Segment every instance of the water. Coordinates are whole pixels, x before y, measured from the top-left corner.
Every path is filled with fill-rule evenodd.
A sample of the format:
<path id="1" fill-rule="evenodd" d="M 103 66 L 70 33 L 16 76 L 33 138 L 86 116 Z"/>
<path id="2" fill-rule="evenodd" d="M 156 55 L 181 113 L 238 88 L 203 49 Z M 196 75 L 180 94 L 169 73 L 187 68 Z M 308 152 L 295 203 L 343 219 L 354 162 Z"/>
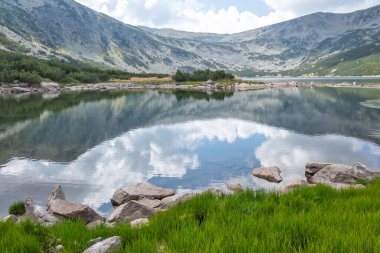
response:
<path id="1" fill-rule="evenodd" d="M 4 216 L 10 203 L 31 195 L 39 206 L 43 206 L 53 185 L 62 183 L 67 199 L 88 204 L 103 214 L 109 213 L 110 208 L 109 199 L 117 188 L 131 182 L 148 181 L 159 186 L 184 191 L 214 187 L 225 187 L 226 182 L 234 181 L 253 188 L 271 188 L 280 186 L 250 176 L 253 167 L 278 165 L 283 171 L 284 183 L 296 178 L 303 178 L 305 162 L 329 162 L 349 164 L 360 162 L 375 170 L 380 170 L 380 90 L 372 89 L 334 88 L 289 88 L 246 92 L 209 94 L 200 92 L 137 92 L 77 93 L 27 98 L 0 98 L 0 214 Z"/>
<path id="2" fill-rule="evenodd" d="M 359 85 L 360 84 L 380 84 L 380 77 L 256 77 L 254 78 L 246 77 L 241 78 L 244 80 L 251 81 L 267 82 L 276 83 L 287 82 L 310 83 L 312 82 L 317 83 L 355 83 Z"/>

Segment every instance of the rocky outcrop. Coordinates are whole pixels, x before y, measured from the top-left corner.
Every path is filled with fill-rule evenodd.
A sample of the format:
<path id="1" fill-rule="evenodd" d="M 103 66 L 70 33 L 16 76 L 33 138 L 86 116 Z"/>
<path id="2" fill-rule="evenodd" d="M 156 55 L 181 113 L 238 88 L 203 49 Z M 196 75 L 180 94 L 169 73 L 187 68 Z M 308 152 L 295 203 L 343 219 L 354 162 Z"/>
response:
<path id="1" fill-rule="evenodd" d="M 291 191 L 297 188 L 309 185 L 307 181 L 303 179 L 295 179 L 284 185 L 280 188 L 280 192 L 286 193 Z"/>
<path id="2" fill-rule="evenodd" d="M 370 181 L 376 178 L 380 177 L 380 172 L 370 172 L 367 168 L 360 164 L 355 164 L 351 166 L 340 164 L 307 164 L 305 174 L 307 179 L 309 183 L 316 184 L 320 183 L 332 185 L 333 184 L 340 184 L 353 185 L 357 184 L 358 180 Z"/>
<path id="3" fill-rule="evenodd" d="M 59 85 L 59 84 L 52 82 L 42 82 L 40 85 L 44 92 L 58 92 L 60 88 Z"/>
<path id="4" fill-rule="evenodd" d="M 25 216 L 33 220 L 39 220 L 37 219 L 41 218 L 41 214 L 36 210 L 34 202 L 32 198 L 31 197 L 27 197 L 24 203 L 25 209 Z"/>
<path id="5" fill-rule="evenodd" d="M 57 199 L 50 202 L 50 210 L 53 214 L 57 214 L 66 218 L 73 219 L 79 219 L 84 220 L 87 224 L 92 222 L 96 220 L 103 220 L 105 219 L 88 206 L 80 203 L 74 203 L 69 201 Z"/>
<path id="6" fill-rule="evenodd" d="M 266 181 L 276 183 L 280 183 L 283 179 L 281 176 L 281 170 L 277 167 L 262 167 L 253 170 L 252 173 L 253 176 L 266 180 Z"/>
<path id="7" fill-rule="evenodd" d="M 152 208 L 144 205 L 136 201 L 133 200 L 129 202 L 121 205 L 116 208 L 109 217 L 108 220 L 110 223 L 115 222 L 128 222 L 139 219 L 144 218 L 148 218 L 155 214 L 155 210 Z"/>
<path id="8" fill-rule="evenodd" d="M 49 196 L 46 204 L 47 208 L 47 210 L 49 210 L 51 202 L 55 200 L 66 200 L 66 198 L 61 186 L 62 185 L 57 185 L 53 187 L 52 191 Z"/>
<path id="9" fill-rule="evenodd" d="M 144 183 L 140 183 L 130 186 L 122 187 L 117 190 L 113 195 L 111 201 L 114 206 L 118 206 L 128 202 L 132 200 L 138 200 L 143 198 L 154 199 L 162 199 L 166 197 L 174 195 L 176 193 L 170 189 L 163 189 L 153 185 L 147 182 L 142 182 Z"/>
<path id="10" fill-rule="evenodd" d="M 83 253 L 105 253 L 117 251 L 121 246 L 121 237 L 117 236 L 115 236 L 96 243 L 89 248 L 84 251 Z"/>

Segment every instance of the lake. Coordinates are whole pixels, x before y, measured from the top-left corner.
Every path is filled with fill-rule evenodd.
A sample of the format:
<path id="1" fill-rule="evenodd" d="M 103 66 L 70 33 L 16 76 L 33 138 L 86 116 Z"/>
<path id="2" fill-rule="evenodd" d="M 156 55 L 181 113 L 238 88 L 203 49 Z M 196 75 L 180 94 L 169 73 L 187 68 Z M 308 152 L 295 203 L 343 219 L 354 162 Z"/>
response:
<path id="1" fill-rule="evenodd" d="M 0 214 L 5 215 L 10 204 L 31 195 L 38 206 L 43 206 L 54 184 L 61 184 L 69 200 L 85 203 L 105 215 L 112 209 L 109 200 L 116 188 L 132 182 L 148 181 L 158 186 L 183 191 L 198 190 L 210 187 L 225 188 L 225 182 L 239 182 L 244 186 L 255 188 L 275 188 L 295 178 L 304 178 L 305 163 L 310 162 L 325 162 L 351 164 L 359 162 L 374 170 L 380 170 L 380 90 L 375 89 L 343 88 L 282 88 L 244 92 L 212 93 L 184 91 L 162 92 L 155 91 L 137 92 L 93 92 L 27 97 L 0 97 Z M 252 169 L 261 166 L 280 166 L 285 181 L 279 185 L 267 183 L 250 175 Z"/>
<path id="2" fill-rule="evenodd" d="M 267 82 L 276 83 L 287 82 L 310 83 L 312 82 L 317 83 L 349 83 L 364 84 L 362 85 L 369 84 L 380 84 L 380 77 L 254 77 L 252 78 L 248 77 L 244 77 L 241 79 L 249 81 Z"/>

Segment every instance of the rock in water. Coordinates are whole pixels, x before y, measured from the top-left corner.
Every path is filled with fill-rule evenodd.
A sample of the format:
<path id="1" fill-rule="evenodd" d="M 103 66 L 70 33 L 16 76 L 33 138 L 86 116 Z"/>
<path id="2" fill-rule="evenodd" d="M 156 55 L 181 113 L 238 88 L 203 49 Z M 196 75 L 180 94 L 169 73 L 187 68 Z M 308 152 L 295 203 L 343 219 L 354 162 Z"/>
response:
<path id="1" fill-rule="evenodd" d="M 53 187 L 52 191 L 49 196 L 46 204 L 47 208 L 48 211 L 50 207 L 50 203 L 54 200 L 66 200 L 66 198 L 61 186 L 62 185 L 57 185 Z"/>
<path id="2" fill-rule="evenodd" d="M 278 183 L 279 183 L 283 180 L 281 176 L 281 170 L 277 167 L 262 167 L 253 170 L 252 173 L 253 176 L 263 179 L 269 182 Z"/>
<path id="3" fill-rule="evenodd" d="M 142 182 L 132 186 L 128 186 L 120 188 L 113 194 L 111 201 L 114 206 L 118 206 L 128 202 L 132 200 L 137 200 L 141 198 L 158 199 L 162 199 L 166 197 L 174 195 L 176 193 L 172 190 L 168 189 L 163 189 L 146 182 Z"/>
<path id="4" fill-rule="evenodd" d="M 351 166 L 344 165 L 340 164 L 329 164 L 322 168 L 311 177 L 309 179 L 310 182 L 314 184 L 322 183 L 323 184 L 342 184 L 355 185 L 359 179 L 361 180 L 370 181 L 376 178 L 380 177 L 380 172 L 372 172 L 360 164 L 355 164 Z"/>
<path id="5" fill-rule="evenodd" d="M 121 247 L 121 239 L 119 236 L 115 236 L 96 243 L 92 246 L 84 251 L 83 253 L 104 253 L 113 252 L 117 250 Z"/>
<path id="6" fill-rule="evenodd" d="M 52 213 L 57 214 L 66 218 L 75 219 L 80 219 L 84 220 L 87 224 L 97 220 L 104 220 L 104 218 L 97 213 L 92 209 L 89 206 L 78 203 L 75 203 L 64 200 L 57 199 L 50 202 L 50 210 Z"/>
<path id="7" fill-rule="evenodd" d="M 136 201 L 131 201 L 118 207 L 114 210 L 108 219 L 110 223 L 118 221 L 127 221 L 129 222 L 137 219 L 144 218 L 148 218 L 152 216 L 155 212 L 153 208 L 144 205 Z"/>

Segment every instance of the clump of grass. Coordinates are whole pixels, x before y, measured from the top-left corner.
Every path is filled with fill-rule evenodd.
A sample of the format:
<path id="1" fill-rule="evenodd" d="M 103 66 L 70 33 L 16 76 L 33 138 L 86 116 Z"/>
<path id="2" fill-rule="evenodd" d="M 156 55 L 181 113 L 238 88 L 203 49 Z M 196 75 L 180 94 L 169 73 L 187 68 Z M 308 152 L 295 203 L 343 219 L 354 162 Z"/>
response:
<path id="1" fill-rule="evenodd" d="M 362 179 L 357 179 L 356 184 L 360 184 L 366 186 L 370 183 L 366 180 Z"/>
<path id="2" fill-rule="evenodd" d="M 18 215 L 23 215 L 25 212 L 25 206 L 23 201 L 17 201 L 10 205 L 9 210 L 8 209 L 9 214 Z"/>

